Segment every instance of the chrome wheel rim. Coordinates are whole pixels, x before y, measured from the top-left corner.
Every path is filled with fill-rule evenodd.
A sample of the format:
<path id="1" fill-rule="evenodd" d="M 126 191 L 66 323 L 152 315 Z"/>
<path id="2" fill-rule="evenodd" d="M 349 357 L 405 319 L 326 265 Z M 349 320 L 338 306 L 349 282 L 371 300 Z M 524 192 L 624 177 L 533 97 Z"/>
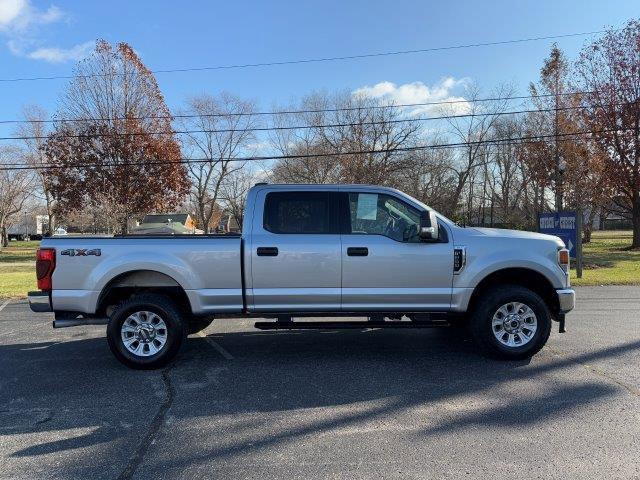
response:
<path id="1" fill-rule="evenodd" d="M 510 348 L 514 348 L 523 346 L 529 343 L 533 338 L 537 330 L 537 318 L 534 312 L 528 305 L 518 302 L 510 302 L 501 306 L 494 314 L 492 320 L 492 331 L 495 337 L 501 344 Z"/>
<path id="2" fill-rule="evenodd" d="M 155 355 L 163 349 L 167 341 L 168 332 L 167 327 L 163 319 L 158 315 L 152 312 L 146 311 L 140 311 L 129 315 L 122 325 L 121 330 L 121 339 L 126 349 L 134 355 L 144 357 Z"/>

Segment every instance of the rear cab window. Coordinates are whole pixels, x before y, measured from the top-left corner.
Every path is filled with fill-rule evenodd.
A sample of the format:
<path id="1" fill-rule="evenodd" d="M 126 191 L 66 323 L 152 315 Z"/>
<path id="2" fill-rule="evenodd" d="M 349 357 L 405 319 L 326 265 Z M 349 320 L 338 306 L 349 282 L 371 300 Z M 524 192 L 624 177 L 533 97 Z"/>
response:
<path id="1" fill-rule="evenodd" d="M 266 195 L 263 220 L 263 227 L 266 231 L 277 234 L 326 234 L 337 233 L 337 215 L 331 215 L 334 203 L 329 192 L 311 191 L 289 191 L 285 192 L 271 192 Z"/>

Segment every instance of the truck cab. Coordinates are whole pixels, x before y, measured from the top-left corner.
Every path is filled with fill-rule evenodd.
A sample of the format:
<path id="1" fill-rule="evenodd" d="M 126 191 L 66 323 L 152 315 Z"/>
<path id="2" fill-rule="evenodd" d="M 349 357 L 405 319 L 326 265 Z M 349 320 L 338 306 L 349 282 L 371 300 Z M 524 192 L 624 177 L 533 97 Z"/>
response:
<path id="1" fill-rule="evenodd" d="M 441 219 L 435 229 L 440 233 L 427 241 L 420 234 L 421 222 L 426 209 L 402 193 L 388 188 L 360 186 L 302 186 L 296 189 L 284 185 L 255 188 L 249 196 L 255 212 L 245 223 L 245 261 L 247 276 L 247 308 L 255 312 L 361 312 L 444 311 L 450 309 L 453 274 L 453 240 L 447 222 Z"/>

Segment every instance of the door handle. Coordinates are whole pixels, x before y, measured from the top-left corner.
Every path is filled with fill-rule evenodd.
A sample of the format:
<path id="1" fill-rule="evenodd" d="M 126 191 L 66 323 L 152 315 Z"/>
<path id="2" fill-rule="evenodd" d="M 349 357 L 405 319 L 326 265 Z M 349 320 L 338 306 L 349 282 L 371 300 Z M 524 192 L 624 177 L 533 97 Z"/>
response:
<path id="1" fill-rule="evenodd" d="M 366 247 L 348 247 L 347 250 L 347 255 L 350 256 L 368 256 L 368 248 Z"/>
<path id="2" fill-rule="evenodd" d="M 258 247 L 257 250 L 257 255 L 260 256 L 278 256 L 278 248 L 276 247 Z"/>

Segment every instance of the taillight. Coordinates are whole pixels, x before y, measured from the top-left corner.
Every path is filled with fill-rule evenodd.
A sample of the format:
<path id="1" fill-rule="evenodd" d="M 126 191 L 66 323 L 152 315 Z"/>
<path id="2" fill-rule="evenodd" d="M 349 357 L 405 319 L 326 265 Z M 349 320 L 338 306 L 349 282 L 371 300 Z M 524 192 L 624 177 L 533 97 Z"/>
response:
<path id="1" fill-rule="evenodd" d="M 55 249 L 45 248 L 37 249 L 36 267 L 37 285 L 40 290 L 52 290 L 52 275 L 55 268 Z"/>
<path id="2" fill-rule="evenodd" d="M 569 270 L 570 259 L 569 252 L 567 249 L 559 249 L 558 252 L 558 263 L 565 272 L 568 272 Z"/>

